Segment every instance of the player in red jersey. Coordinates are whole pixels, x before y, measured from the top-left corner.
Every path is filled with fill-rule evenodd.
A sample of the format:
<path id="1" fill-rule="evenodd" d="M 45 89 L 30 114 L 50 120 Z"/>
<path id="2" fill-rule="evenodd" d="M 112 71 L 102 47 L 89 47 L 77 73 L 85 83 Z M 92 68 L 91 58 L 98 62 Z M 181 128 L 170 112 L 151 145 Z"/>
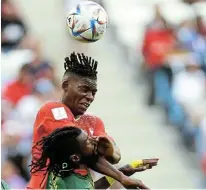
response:
<path id="1" fill-rule="evenodd" d="M 63 93 L 61 101 L 57 102 L 52 102 L 48 103 L 41 107 L 38 113 L 34 124 L 33 137 L 33 145 L 34 145 L 45 136 L 49 135 L 51 133 L 56 129 L 66 126 L 75 126 L 85 130 L 89 136 L 104 136 L 110 138 L 105 131 L 104 125 L 101 119 L 94 115 L 84 114 L 94 99 L 97 91 L 97 62 L 90 58 L 86 57 L 82 54 L 78 54 L 72 53 L 69 58 L 67 57 L 64 64 L 65 72 L 63 77 L 62 84 Z M 38 172 L 34 174 L 31 173 L 31 179 L 28 188 L 34 189 L 45 188 L 40 185 L 45 176 L 45 172 Z M 117 146 L 114 143 L 114 152 L 112 156 L 106 159 L 113 164 L 118 163 L 120 159 L 120 152 Z M 32 157 L 34 158 L 39 155 L 39 150 L 32 147 Z"/>

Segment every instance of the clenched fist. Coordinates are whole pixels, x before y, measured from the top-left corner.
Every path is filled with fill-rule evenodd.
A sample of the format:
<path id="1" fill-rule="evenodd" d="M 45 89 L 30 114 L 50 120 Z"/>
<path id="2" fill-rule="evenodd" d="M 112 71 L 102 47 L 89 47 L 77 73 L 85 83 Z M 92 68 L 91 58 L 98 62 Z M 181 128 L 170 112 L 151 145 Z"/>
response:
<path id="1" fill-rule="evenodd" d="M 98 136 L 96 140 L 97 140 L 97 151 L 99 155 L 106 157 L 112 157 L 114 153 L 114 148 L 113 143 L 109 138 L 102 136 Z"/>

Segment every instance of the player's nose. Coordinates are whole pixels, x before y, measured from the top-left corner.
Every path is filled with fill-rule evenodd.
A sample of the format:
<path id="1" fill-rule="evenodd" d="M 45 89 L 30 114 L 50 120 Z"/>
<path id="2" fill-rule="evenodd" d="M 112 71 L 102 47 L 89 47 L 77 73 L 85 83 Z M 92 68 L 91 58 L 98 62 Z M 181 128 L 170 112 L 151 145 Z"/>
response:
<path id="1" fill-rule="evenodd" d="M 86 98 L 90 103 L 94 100 L 94 96 L 92 92 L 87 92 L 86 97 Z"/>

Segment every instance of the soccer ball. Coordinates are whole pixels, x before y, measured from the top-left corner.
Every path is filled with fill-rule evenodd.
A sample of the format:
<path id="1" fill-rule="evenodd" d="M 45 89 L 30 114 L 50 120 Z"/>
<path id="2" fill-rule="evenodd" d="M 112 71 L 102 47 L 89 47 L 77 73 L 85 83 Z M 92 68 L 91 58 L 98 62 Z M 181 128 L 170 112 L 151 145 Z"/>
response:
<path id="1" fill-rule="evenodd" d="M 98 4 L 94 2 L 90 1 L 84 1 L 80 3 L 77 6 L 69 12 L 66 19 L 66 24 L 70 34 L 73 39 L 83 42 L 88 43 L 97 41 L 103 37 L 106 31 L 108 22 L 108 17 L 106 11 Z"/>

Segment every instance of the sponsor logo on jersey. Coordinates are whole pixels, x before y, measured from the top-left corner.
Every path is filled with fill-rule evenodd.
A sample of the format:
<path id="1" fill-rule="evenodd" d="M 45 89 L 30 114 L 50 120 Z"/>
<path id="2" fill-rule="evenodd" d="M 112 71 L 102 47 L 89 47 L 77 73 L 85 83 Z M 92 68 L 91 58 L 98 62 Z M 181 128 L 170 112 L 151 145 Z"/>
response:
<path id="1" fill-rule="evenodd" d="M 60 107 L 58 108 L 54 108 L 51 110 L 55 120 L 60 120 L 69 118 L 68 117 L 68 116 L 64 107 Z"/>

